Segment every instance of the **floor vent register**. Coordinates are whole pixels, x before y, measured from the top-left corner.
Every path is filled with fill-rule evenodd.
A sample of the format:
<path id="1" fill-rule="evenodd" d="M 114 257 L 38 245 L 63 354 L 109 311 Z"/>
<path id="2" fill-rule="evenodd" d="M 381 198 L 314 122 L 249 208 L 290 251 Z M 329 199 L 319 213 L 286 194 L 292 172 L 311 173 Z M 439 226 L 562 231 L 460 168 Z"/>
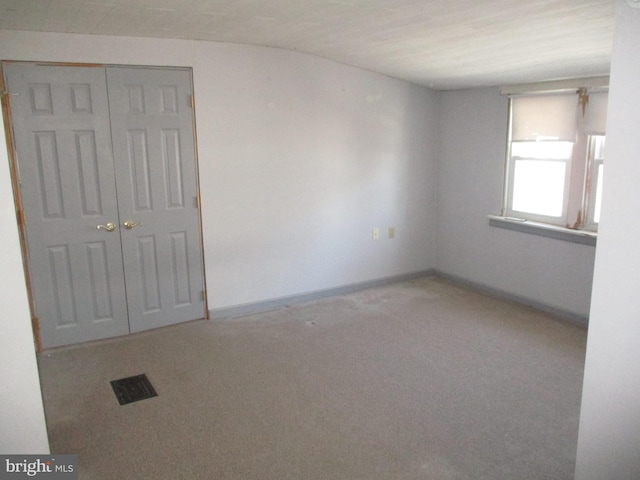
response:
<path id="1" fill-rule="evenodd" d="M 134 376 L 112 381 L 110 382 L 114 392 L 120 404 L 123 405 L 158 396 L 154 388 L 149 381 L 145 374 L 144 374 Z"/>

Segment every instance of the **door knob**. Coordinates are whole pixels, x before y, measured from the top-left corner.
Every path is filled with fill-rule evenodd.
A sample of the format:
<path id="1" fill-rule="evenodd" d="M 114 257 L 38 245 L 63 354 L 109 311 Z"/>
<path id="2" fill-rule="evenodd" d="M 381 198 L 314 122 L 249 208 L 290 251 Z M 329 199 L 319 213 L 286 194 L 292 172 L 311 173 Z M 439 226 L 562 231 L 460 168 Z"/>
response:
<path id="1" fill-rule="evenodd" d="M 116 225 L 112 223 L 108 223 L 105 225 L 97 225 L 97 229 L 103 229 L 107 231 L 108 232 L 112 232 L 115 230 L 116 226 Z"/>
<path id="2" fill-rule="evenodd" d="M 141 226 L 143 225 L 142 222 L 137 222 L 128 220 L 123 223 L 125 229 L 130 230 L 137 226 Z"/>

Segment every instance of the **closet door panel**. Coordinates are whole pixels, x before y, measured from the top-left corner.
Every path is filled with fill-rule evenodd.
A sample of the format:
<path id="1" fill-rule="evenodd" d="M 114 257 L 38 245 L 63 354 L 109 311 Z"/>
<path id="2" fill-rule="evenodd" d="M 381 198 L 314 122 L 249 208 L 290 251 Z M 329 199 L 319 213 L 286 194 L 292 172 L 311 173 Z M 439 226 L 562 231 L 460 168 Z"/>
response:
<path id="1" fill-rule="evenodd" d="M 19 189 L 23 210 L 29 274 L 42 346 L 46 348 L 126 334 L 129 330 L 119 229 L 118 209 L 113 164 L 106 82 L 103 68 L 54 66 L 11 63 L 2 66 L 9 92 L 14 144 L 19 174 Z"/>
<path id="2" fill-rule="evenodd" d="M 183 69 L 156 69 L 109 67 L 107 72 L 113 144 L 122 232 L 122 241 L 131 331 L 134 332 L 205 317 L 205 310 L 202 247 L 200 229 L 192 102 L 192 85 L 190 71 Z"/>

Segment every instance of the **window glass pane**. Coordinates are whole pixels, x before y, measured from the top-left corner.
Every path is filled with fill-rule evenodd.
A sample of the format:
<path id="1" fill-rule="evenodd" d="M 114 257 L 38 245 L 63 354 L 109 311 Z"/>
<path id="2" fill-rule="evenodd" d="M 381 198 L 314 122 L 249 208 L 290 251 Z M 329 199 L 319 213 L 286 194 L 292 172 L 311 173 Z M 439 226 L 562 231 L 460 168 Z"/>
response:
<path id="1" fill-rule="evenodd" d="M 594 159 L 604 159 L 605 140 L 606 136 L 592 136 L 594 143 Z"/>
<path id="2" fill-rule="evenodd" d="M 566 168 L 565 162 L 547 160 L 515 160 L 514 166 L 513 202 L 512 206 L 513 210 L 528 213 L 553 217 L 562 217 L 563 209 Z"/>
<path id="3" fill-rule="evenodd" d="M 560 141 L 535 141 L 531 142 L 512 142 L 512 148 L 511 155 L 515 158 L 542 159 L 569 159 L 572 153 L 573 143 Z"/>
<path id="4" fill-rule="evenodd" d="M 601 204 L 602 192 L 603 170 L 603 164 L 600 164 L 597 169 L 597 177 L 596 192 L 596 196 L 594 210 L 594 223 L 599 223 L 600 217 Z"/>

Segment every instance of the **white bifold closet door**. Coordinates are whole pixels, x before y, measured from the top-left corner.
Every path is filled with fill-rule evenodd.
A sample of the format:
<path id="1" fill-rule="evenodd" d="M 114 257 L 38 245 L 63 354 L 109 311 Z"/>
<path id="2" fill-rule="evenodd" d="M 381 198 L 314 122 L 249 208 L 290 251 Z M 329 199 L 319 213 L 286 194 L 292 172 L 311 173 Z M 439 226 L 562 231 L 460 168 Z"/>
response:
<path id="1" fill-rule="evenodd" d="M 30 283 L 42 347 L 47 348 L 111 337 L 205 317 L 204 279 L 193 121 L 191 71 L 186 69 L 62 66 L 9 63 L 2 65 L 9 97 L 20 197 L 22 203 Z"/>

